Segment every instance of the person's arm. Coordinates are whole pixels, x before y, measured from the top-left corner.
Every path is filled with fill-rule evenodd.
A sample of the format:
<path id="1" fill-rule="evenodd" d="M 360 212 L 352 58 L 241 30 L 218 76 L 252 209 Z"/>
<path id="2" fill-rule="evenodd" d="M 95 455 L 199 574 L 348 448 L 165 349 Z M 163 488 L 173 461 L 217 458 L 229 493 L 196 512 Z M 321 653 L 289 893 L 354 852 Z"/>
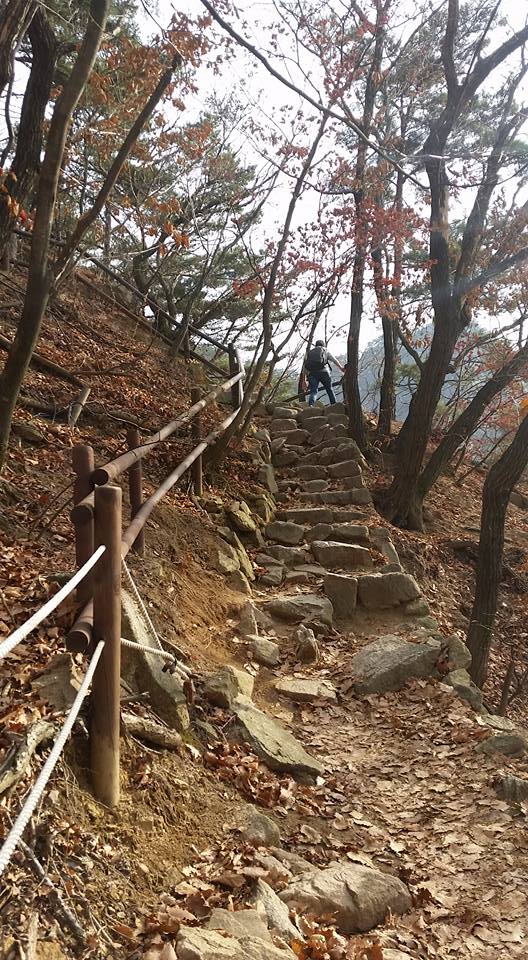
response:
<path id="1" fill-rule="evenodd" d="M 345 371 L 344 368 L 339 361 L 330 354 L 328 352 L 327 356 L 328 362 L 334 365 L 344 374 Z"/>

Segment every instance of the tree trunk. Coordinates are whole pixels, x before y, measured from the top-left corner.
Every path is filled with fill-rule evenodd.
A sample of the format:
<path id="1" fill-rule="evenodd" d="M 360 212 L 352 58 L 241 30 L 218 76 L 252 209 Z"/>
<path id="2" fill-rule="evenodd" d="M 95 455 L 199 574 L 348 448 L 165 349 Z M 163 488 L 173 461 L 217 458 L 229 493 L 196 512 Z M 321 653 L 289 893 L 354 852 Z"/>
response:
<path id="1" fill-rule="evenodd" d="M 430 434 L 435 412 L 440 398 L 443 385 L 459 333 L 456 324 L 452 321 L 435 328 L 429 356 L 425 364 L 405 427 L 405 442 L 398 446 L 398 458 L 393 481 L 389 489 L 380 499 L 380 504 L 384 513 L 393 523 L 404 528 L 423 530 L 422 503 L 418 494 L 418 481 Z"/>
<path id="2" fill-rule="evenodd" d="M 510 496 L 514 487 L 519 480 L 528 463 L 528 415 L 521 423 L 511 444 L 491 469 L 484 485 L 481 521 L 481 529 L 477 565 L 475 595 L 467 638 L 467 645 L 472 655 L 471 678 L 481 688 L 485 683 L 494 622 L 502 573 L 505 519 Z"/>
<path id="3" fill-rule="evenodd" d="M 15 153 L 11 169 L 16 178 L 8 177 L 6 183 L 6 193 L 0 206 L 0 260 L 4 256 L 16 218 L 13 214 L 11 206 L 6 202 L 9 196 L 22 207 L 26 206 L 31 199 L 39 171 L 42 146 L 42 133 L 46 107 L 49 100 L 59 49 L 56 39 L 43 10 L 39 6 L 32 20 L 28 30 L 32 51 L 32 61 L 30 73 L 23 99 Z"/>
<path id="4" fill-rule="evenodd" d="M 51 232 L 53 224 L 58 184 L 68 131 L 72 115 L 91 72 L 103 33 L 110 0 L 92 0 L 85 35 L 71 73 L 55 106 L 52 117 L 40 176 L 25 298 L 21 316 L 14 341 L 0 379 L 0 470 L 4 466 L 8 445 L 13 415 L 21 385 L 40 334 L 40 330 L 50 291 L 50 280 L 48 261 Z"/>
<path id="5" fill-rule="evenodd" d="M 395 418 L 396 410 L 396 400 L 395 379 L 397 359 L 397 339 L 395 321 L 386 316 L 382 316 L 382 322 L 384 346 L 384 364 L 382 380 L 380 390 L 380 402 L 377 431 L 380 436 L 390 437 L 392 422 Z"/>
<path id="6" fill-rule="evenodd" d="M 422 502 L 446 466 L 451 460 L 457 449 L 473 432 L 486 408 L 495 396 L 514 380 L 524 369 L 528 362 L 528 343 L 507 364 L 496 372 L 478 391 L 465 409 L 454 421 L 434 452 L 420 475 L 418 483 L 418 495 Z"/>
<path id="7" fill-rule="evenodd" d="M 350 322 L 347 343 L 347 362 L 345 372 L 345 393 L 347 400 L 347 408 L 349 419 L 350 433 L 363 453 L 366 449 L 367 444 L 363 414 L 359 389 L 359 342 L 363 303 L 363 287 L 366 256 L 360 252 L 356 256 L 353 285 L 350 306 Z"/>
<path id="8" fill-rule="evenodd" d="M 9 82 L 13 66 L 13 54 L 20 41 L 26 32 L 37 7 L 35 0 L 9 0 L 4 6 L 4 10 L 0 20 L 0 96 Z"/>

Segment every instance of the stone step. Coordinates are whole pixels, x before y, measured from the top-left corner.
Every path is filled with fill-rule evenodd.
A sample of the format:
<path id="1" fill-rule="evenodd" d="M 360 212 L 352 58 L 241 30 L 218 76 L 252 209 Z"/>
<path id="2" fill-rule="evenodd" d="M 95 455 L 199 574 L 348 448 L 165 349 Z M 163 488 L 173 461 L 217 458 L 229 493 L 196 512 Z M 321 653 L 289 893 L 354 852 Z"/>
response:
<path id="1" fill-rule="evenodd" d="M 280 545 L 278 544 L 267 544 L 266 549 L 267 555 L 288 567 L 292 567 L 310 562 L 310 556 L 306 548 Z"/>
<path id="2" fill-rule="evenodd" d="M 308 431 L 295 427 L 286 430 L 281 430 L 281 432 L 274 435 L 276 437 L 285 439 L 286 446 L 304 445 L 308 440 L 310 435 Z"/>
<path id="3" fill-rule="evenodd" d="M 312 434 L 310 434 L 310 443 L 316 445 L 322 442 L 327 442 L 330 440 L 336 440 L 348 437 L 348 427 L 339 424 L 334 426 L 332 426 L 326 423 Z"/>
<path id="4" fill-rule="evenodd" d="M 328 471 L 325 466 L 309 465 L 299 465 L 296 470 L 298 477 L 304 480 L 325 479 L 328 475 Z"/>
<path id="5" fill-rule="evenodd" d="M 298 429 L 298 424 L 296 419 L 292 418 L 293 419 L 273 419 L 270 425 L 270 432 L 272 437 L 283 434 L 290 431 Z"/>
<path id="6" fill-rule="evenodd" d="M 364 575 L 358 578 L 358 598 L 360 603 L 369 609 L 388 609 L 418 598 L 421 596 L 419 588 L 413 577 L 405 573 L 394 572 L 390 573 L 377 573 L 369 575 Z"/>
<path id="7" fill-rule="evenodd" d="M 274 467 L 287 467 L 296 464 L 300 460 L 299 454 L 291 450 L 280 450 L 280 451 L 272 454 L 272 462 Z"/>
<path id="8" fill-rule="evenodd" d="M 314 556 L 317 561 L 328 569 L 334 568 L 355 569 L 359 567 L 368 568 L 373 567 L 373 560 L 369 549 L 363 546 L 347 543 L 340 543 L 336 541 L 313 541 L 311 545 L 311 549 Z"/>
<path id="9" fill-rule="evenodd" d="M 334 610 L 334 615 L 339 619 L 343 619 L 347 620 L 353 618 L 356 610 L 357 602 L 358 581 L 356 577 L 349 576 L 341 574 L 328 573 L 324 580 L 323 585 L 324 593 L 331 600 Z"/>
<path id="10" fill-rule="evenodd" d="M 301 492 L 322 492 L 328 490 L 329 486 L 329 482 L 327 480 L 319 479 L 315 479 L 302 482 L 299 485 Z"/>
<path id="11" fill-rule="evenodd" d="M 278 518 L 285 520 L 307 525 L 311 525 L 319 523 L 332 523 L 334 516 L 332 509 L 327 507 L 307 507 L 303 508 L 295 507 L 280 511 Z"/>
<path id="12" fill-rule="evenodd" d="M 339 478 L 355 476 L 362 473 L 361 465 L 357 459 L 352 459 L 343 461 L 337 463 L 333 463 L 328 466 L 328 475 L 333 478 Z"/>
<path id="13" fill-rule="evenodd" d="M 304 539 L 305 531 L 305 527 L 294 522 L 277 520 L 266 526 L 265 530 L 265 534 L 267 538 L 284 545 L 296 546 Z"/>
<path id="14" fill-rule="evenodd" d="M 315 620 L 331 626 L 333 612 L 332 603 L 325 597 L 309 593 L 303 594 L 280 595 L 263 603 L 261 606 L 265 613 L 282 620 L 296 623 Z"/>
<path id="15" fill-rule="evenodd" d="M 279 694 L 296 702 L 311 702 L 317 700 L 337 701 L 337 696 L 334 686 L 326 679 L 308 678 L 285 677 L 275 682 L 275 689 Z"/>
<path id="16" fill-rule="evenodd" d="M 319 504 L 341 505 L 370 504 L 372 500 L 370 492 L 365 488 L 360 487 L 350 490 L 342 490 L 326 491 L 318 493 L 300 491 L 297 496 L 300 502 Z"/>
<path id="17" fill-rule="evenodd" d="M 295 408 L 283 406 L 274 406 L 272 414 L 272 420 L 281 419 L 295 419 L 300 411 Z"/>

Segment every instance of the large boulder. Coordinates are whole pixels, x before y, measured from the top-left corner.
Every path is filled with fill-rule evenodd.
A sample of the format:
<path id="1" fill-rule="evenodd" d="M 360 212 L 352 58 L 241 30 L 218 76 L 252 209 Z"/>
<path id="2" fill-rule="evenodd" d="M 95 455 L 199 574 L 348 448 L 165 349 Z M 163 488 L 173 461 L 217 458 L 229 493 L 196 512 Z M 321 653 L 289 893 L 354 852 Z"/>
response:
<path id="1" fill-rule="evenodd" d="M 240 697 L 250 698 L 253 692 L 254 678 L 248 673 L 227 664 L 215 674 L 208 677 L 204 685 L 204 697 L 215 705 L 231 709 L 236 700 Z"/>
<path id="2" fill-rule="evenodd" d="M 294 546 L 298 545 L 304 539 L 305 528 L 294 522 L 282 521 L 275 521 L 267 526 L 265 532 L 267 538 L 276 541 L 280 544 Z"/>
<path id="3" fill-rule="evenodd" d="M 237 718 L 244 739 L 248 741 L 261 759 L 273 770 L 295 774 L 308 774 L 315 777 L 323 773 L 322 764 L 307 753 L 297 739 L 283 727 L 278 721 L 259 710 L 251 701 L 240 698 L 233 704 L 233 711 Z"/>
<path id="4" fill-rule="evenodd" d="M 327 598 L 312 594 L 297 594 L 276 597 L 266 602 L 262 605 L 265 612 L 277 618 L 291 622 L 298 622 L 316 620 L 331 626 L 333 611 L 332 604 Z"/>
<path id="5" fill-rule="evenodd" d="M 376 574 L 361 576 L 358 581 L 358 598 L 360 603 L 369 609 L 387 609 L 417 598 L 421 595 L 418 585 L 411 575 L 403 573 L 395 572 L 384 574 Z"/>
<path id="6" fill-rule="evenodd" d="M 281 695 L 296 702 L 311 702 L 319 700 L 323 700 L 336 702 L 337 698 L 335 688 L 328 680 L 313 678 L 285 677 L 275 683 L 275 689 Z"/>
<path id="7" fill-rule="evenodd" d="M 326 567 L 334 567 L 352 569 L 359 567 L 373 567 L 373 561 L 370 552 L 367 548 L 358 545 L 347 543 L 339 543 L 335 541 L 312 541 L 311 548 L 317 562 Z"/>
<path id="8" fill-rule="evenodd" d="M 201 929 L 196 927 L 181 927 L 178 934 L 176 944 L 176 954 L 177 960 L 294 960 L 293 951 L 281 949 L 260 938 L 250 937 L 233 938 L 224 936 L 220 933 L 214 930 Z"/>
<path id="9" fill-rule="evenodd" d="M 388 635 L 379 638 L 366 646 L 353 657 L 351 667 L 355 689 L 359 694 L 381 693 L 401 689 L 410 678 L 427 677 L 432 675 L 442 650 L 442 642 L 438 639 L 431 638 L 422 643 L 411 643 L 399 637 Z"/>
<path id="10" fill-rule="evenodd" d="M 349 619 L 353 617 L 357 606 L 357 578 L 339 574 L 328 573 L 324 580 L 323 587 L 325 594 L 331 601 L 334 611 L 334 615 L 339 619 Z"/>
<path id="11" fill-rule="evenodd" d="M 412 907 L 411 896 L 406 886 L 396 877 L 362 865 L 334 863 L 322 870 L 295 879 L 281 892 L 280 897 L 290 908 L 294 908 L 303 914 L 307 913 L 319 916 L 330 915 L 334 917 L 338 929 L 345 935 L 368 931 L 384 922 L 389 912 L 400 916 Z"/>

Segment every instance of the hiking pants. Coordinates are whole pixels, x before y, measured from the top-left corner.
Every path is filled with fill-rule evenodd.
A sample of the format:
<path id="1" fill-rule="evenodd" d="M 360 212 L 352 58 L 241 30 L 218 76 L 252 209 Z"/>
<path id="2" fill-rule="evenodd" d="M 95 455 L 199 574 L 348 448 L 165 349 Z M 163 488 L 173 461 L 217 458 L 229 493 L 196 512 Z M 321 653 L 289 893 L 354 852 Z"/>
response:
<path id="1" fill-rule="evenodd" d="M 320 384 L 324 387 L 328 396 L 330 404 L 336 404 L 336 399 L 332 389 L 331 378 L 329 371 L 324 370 L 320 372 L 308 372 L 309 388 L 309 406 L 314 406 L 318 390 Z"/>

